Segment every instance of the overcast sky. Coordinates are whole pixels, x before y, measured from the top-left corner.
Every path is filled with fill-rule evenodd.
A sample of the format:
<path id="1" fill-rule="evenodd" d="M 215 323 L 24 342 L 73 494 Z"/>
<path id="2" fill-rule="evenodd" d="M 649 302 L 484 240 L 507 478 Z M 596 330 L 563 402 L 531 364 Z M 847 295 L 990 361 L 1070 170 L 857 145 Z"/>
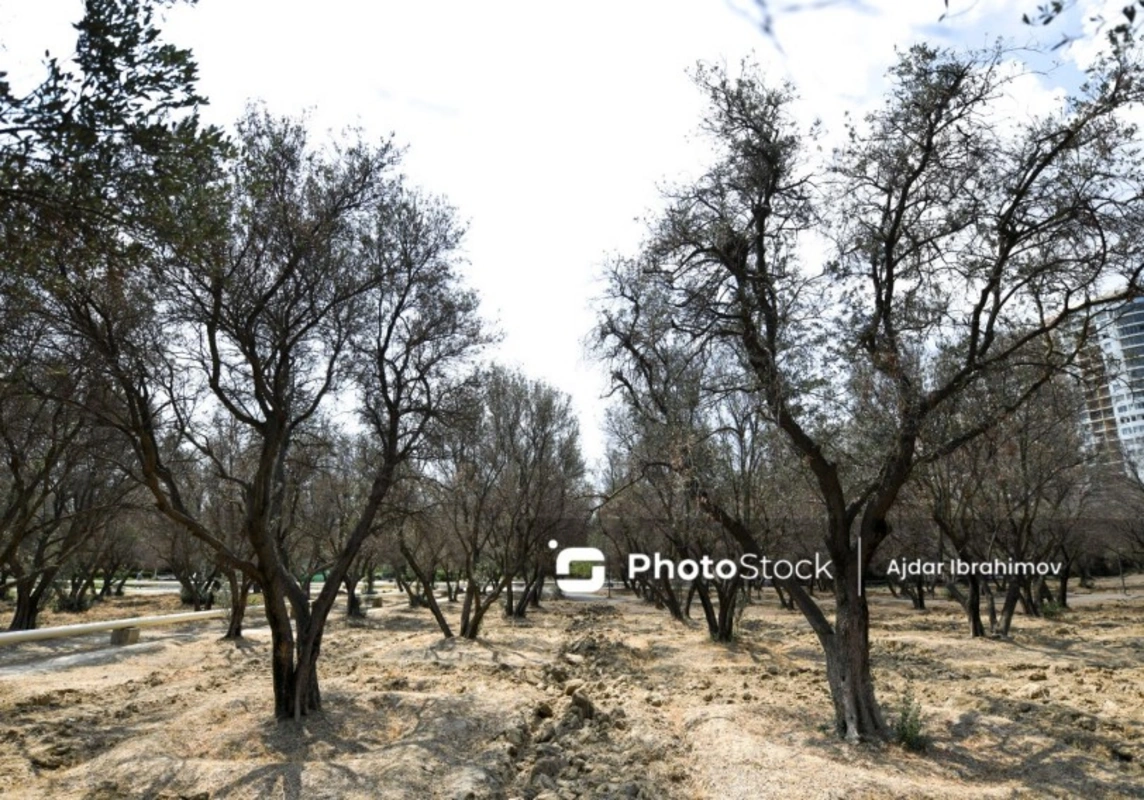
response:
<path id="1" fill-rule="evenodd" d="M 950 0 L 947 18 L 942 0 L 876 0 L 836 3 L 823 9 L 779 12 L 772 39 L 761 33 L 748 0 L 577 0 L 573 2 L 482 0 L 203 0 L 167 14 L 166 39 L 193 50 L 200 67 L 200 89 L 212 102 L 205 115 L 209 121 L 229 126 L 249 100 L 260 99 L 275 113 L 308 114 L 318 133 L 355 124 L 381 136 L 392 132 L 408 148 L 404 172 L 424 189 L 447 196 L 470 226 L 466 244 L 469 280 L 481 293 L 485 312 L 506 335 L 496 357 L 573 395 L 590 462 L 602 455 L 603 374 L 583 353 L 582 343 L 593 323 L 592 299 L 601 292 L 598 277 L 607 254 L 633 251 L 641 236 L 640 218 L 657 208 L 657 186 L 698 173 L 705 153 L 694 135 L 702 107 L 687 71 L 700 60 L 736 63 L 752 54 L 770 77 L 791 79 L 802 97 L 801 113 L 837 133 L 844 111 L 859 115 L 880 100 L 894 51 L 922 39 L 959 47 L 984 47 L 1002 37 L 1016 45 L 1033 44 L 1039 31 L 1020 24 L 1021 13 L 1034 13 L 1038 0 Z M 80 0 L 0 0 L 0 66 L 22 90 L 39 76 L 43 53 L 71 54 Z M 1019 83 L 1011 99 L 1018 114 L 1046 108 L 1080 82 L 1076 63 L 1085 63 L 1098 37 L 1045 56 L 1027 56 L 1038 72 Z M 1082 33 L 1098 5 L 1115 10 L 1116 0 L 1081 0 L 1067 18 L 1042 34 L 1051 45 L 1065 32 Z M 821 4 L 771 0 L 773 6 Z"/>

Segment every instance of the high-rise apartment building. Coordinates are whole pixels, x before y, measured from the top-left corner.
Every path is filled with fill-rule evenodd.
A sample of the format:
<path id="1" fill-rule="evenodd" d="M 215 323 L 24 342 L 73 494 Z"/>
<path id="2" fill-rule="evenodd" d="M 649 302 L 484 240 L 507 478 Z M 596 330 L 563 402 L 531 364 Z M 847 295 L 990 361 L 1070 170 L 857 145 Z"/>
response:
<path id="1" fill-rule="evenodd" d="M 1144 476 L 1144 298 L 1138 298 L 1104 310 L 1095 317 L 1096 338 L 1082 362 L 1086 372 L 1086 437 L 1108 463 L 1120 462 Z"/>

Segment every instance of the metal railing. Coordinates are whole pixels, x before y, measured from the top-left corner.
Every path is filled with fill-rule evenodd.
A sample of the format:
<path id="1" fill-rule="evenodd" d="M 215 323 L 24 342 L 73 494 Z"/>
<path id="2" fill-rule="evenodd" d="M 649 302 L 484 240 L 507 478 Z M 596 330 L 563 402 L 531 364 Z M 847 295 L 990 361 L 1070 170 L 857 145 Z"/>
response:
<path id="1" fill-rule="evenodd" d="M 21 631 L 0 632 L 0 646 L 11 645 L 27 642 L 71 637 L 131 628 L 151 627 L 218 618 L 226 618 L 229 613 L 225 608 L 213 610 L 111 620 Z"/>

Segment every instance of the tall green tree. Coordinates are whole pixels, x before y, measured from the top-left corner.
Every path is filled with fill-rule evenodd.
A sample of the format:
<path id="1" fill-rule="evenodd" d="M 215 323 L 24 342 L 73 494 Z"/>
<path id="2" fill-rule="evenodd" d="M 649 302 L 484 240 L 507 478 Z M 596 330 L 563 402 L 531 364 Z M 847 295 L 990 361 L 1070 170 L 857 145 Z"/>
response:
<path id="1" fill-rule="evenodd" d="M 0 356 L 0 382 L 6 410 L 22 409 L 4 426 L 11 455 L 8 488 L 24 499 L 16 504 L 25 520 L 36 491 L 60 494 L 50 475 L 74 461 L 69 450 L 105 436 L 91 411 L 107 401 L 106 388 L 84 358 L 78 358 L 63 332 L 44 316 L 45 299 L 67 284 L 82 282 L 110 303 L 119 298 L 117 318 L 124 320 L 134 291 L 142 272 L 125 268 L 142 253 L 175 246 L 192 229 L 184 227 L 174 210 L 190 206 L 183 198 L 195 191 L 203 174 L 212 170 L 226 145 L 218 129 L 200 127 L 197 109 L 204 102 L 195 89 L 195 66 L 190 52 L 162 41 L 158 25 L 160 11 L 171 2 L 112 0 L 87 0 L 79 23 L 74 57 L 67 62 L 48 55 L 43 79 L 27 94 L 17 95 L 0 72 L 0 323 L 5 341 Z M 20 539 L 14 525 L 4 524 L 4 553 L 14 553 Z"/>
<path id="2" fill-rule="evenodd" d="M 198 182 L 204 163 L 211 163 L 226 144 L 219 128 L 201 126 L 197 112 L 206 101 L 196 90 L 197 69 L 190 51 L 163 41 L 158 23 L 161 9 L 178 0 L 85 0 L 83 18 L 76 24 L 77 38 L 74 57 L 68 62 L 48 54 L 44 78 L 28 95 L 16 96 L 0 72 L 0 229 L 10 265 L 43 259 L 45 249 L 59 255 L 61 241 L 72 251 L 84 246 L 100 254 L 128 242 L 154 244 L 179 234 L 170 203 Z M 17 272 L 9 273 L 9 289 Z"/>

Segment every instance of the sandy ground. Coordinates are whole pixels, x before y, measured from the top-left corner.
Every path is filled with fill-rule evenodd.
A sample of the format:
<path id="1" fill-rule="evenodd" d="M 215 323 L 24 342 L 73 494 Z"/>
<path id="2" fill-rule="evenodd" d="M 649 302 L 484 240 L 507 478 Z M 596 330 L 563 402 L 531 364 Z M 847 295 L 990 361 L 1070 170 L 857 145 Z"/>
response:
<path id="1" fill-rule="evenodd" d="M 333 623 L 320 660 L 324 711 L 296 726 L 272 721 L 267 632 L 254 628 L 240 647 L 220 640 L 221 622 L 144 630 L 139 645 L 110 649 L 105 635 L 0 648 L 0 796 L 100 798 L 380 797 L 503 798 L 945 798 L 1144 797 L 1144 579 L 1137 578 L 1124 596 L 1114 581 L 1075 596 L 1074 610 L 1055 620 L 1016 619 L 1013 641 L 969 640 L 959 607 L 937 599 L 921 614 L 889 596 L 874 595 L 872 640 L 878 695 L 891 718 L 908 690 L 918 698 L 931 746 L 923 755 L 894 746 L 846 746 L 830 734 L 831 715 L 819 646 L 799 614 L 782 611 L 771 597 L 745 611 L 740 639 L 730 646 L 711 643 L 700 626 L 674 623 L 663 612 L 627 598 L 593 602 L 551 602 L 521 625 L 493 619 L 480 642 L 441 641 L 428 614 L 391 603 L 362 624 Z M 86 619 L 175 610 L 176 598 L 137 597 L 109 601 Z M 48 615 L 44 624 L 63 624 L 75 619 Z"/>

